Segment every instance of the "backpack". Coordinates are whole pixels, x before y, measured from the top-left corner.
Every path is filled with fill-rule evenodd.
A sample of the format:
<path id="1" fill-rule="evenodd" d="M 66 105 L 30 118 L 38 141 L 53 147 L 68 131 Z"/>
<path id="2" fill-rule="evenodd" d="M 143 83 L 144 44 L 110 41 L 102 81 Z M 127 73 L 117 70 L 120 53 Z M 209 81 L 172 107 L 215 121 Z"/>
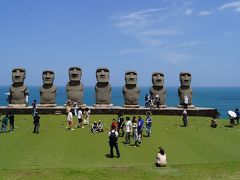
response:
<path id="1" fill-rule="evenodd" d="M 111 144 L 115 144 L 117 142 L 117 138 L 115 132 L 116 131 L 111 131 L 110 135 L 109 136 L 109 141 Z"/>

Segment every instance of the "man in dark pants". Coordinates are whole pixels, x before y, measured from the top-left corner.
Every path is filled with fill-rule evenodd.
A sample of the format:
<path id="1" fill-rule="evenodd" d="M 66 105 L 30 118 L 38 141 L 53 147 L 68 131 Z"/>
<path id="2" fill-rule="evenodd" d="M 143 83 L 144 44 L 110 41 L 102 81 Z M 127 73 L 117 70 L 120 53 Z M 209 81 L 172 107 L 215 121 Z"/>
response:
<path id="1" fill-rule="evenodd" d="M 113 147 L 115 147 L 117 155 L 117 158 L 121 157 L 120 156 L 120 154 L 118 146 L 118 140 L 117 142 L 118 138 L 118 132 L 116 131 L 116 127 L 115 127 L 111 128 L 111 129 L 109 133 L 109 139 L 110 153 L 110 157 L 113 158 Z"/>
<path id="2" fill-rule="evenodd" d="M 240 115 L 238 108 L 237 109 L 236 107 L 235 112 L 237 116 L 236 118 L 237 124 L 238 125 L 239 125 L 239 121 Z"/>
<path id="3" fill-rule="evenodd" d="M 34 121 L 33 120 L 34 125 L 34 129 L 33 133 L 35 133 L 39 134 L 40 121 L 40 117 L 37 112 L 35 112 Z"/>
<path id="4" fill-rule="evenodd" d="M 9 116 L 10 128 L 10 132 L 13 132 L 14 128 L 14 116 L 13 112 L 10 112 Z"/>

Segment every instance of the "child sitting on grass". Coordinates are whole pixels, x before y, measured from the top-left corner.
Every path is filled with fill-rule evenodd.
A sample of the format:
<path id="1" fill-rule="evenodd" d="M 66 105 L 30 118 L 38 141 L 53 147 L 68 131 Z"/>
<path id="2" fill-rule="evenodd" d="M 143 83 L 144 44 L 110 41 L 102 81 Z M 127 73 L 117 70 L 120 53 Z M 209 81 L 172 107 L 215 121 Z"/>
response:
<path id="1" fill-rule="evenodd" d="M 166 155 L 163 148 L 162 147 L 158 148 L 160 149 L 159 152 L 156 157 L 156 164 L 155 162 L 156 167 L 166 167 L 167 164 Z"/>

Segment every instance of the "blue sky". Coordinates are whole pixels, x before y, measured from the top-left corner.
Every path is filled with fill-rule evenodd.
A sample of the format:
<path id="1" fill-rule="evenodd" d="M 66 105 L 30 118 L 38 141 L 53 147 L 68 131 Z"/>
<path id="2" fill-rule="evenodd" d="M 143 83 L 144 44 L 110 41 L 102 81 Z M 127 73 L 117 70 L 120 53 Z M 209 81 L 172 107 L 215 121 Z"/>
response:
<path id="1" fill-rule="evenodd" d="M 138 86 L 151 86 L 151 74 L 156 71 L 164 72 L 165 76 L 165 86 L 179 86 L 179 72 L 184 71 L 192 72 L 192 86 L 240 86 L 240 51 L 239 47 L 240 33 L 240 1 L 222 0 L 213 1 L 203 0 L 125 0 L 118 1 L 110 0 L 21 0 L 1 0 L 0 5 L 0 85 L 11 85 L 11 70 L 15 67 L 23 67 L 27 70 L 26 85 L 42 85 L 41 75 L 43 70 L 48 69 L 55 71 L 55 85 L 65 85 L 68 80 L 68 68 L 72 66 L 80 66 L 83 71 L 82 81 L 85 86 L 94 86 L 96 82 L 95 72 L 98 67 L 110 67 L 110 81 L 113 86 L 123 86 L 125 71 L 134 70 L 138 73 Z"/>

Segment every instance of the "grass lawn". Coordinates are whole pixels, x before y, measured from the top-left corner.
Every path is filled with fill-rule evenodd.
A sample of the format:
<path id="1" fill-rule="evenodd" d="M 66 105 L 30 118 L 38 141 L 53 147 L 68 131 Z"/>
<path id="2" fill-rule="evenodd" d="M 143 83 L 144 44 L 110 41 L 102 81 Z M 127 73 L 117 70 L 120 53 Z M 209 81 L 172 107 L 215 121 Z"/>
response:
<path id="1" fill-rule="evenodd" d="M 152 137 L 143 137 L 143 144 L 139 147 L 135 147 L 124 144 L 124 137 L 119 137 L 119 145 L 121 158 L 115 158 L 111 159 L 106 156 L 109 152 L 108 140 L 107 135 L 112 119 L 117 117 L 110 115 L 92 115 L 89 121 L 100 120 L 105 124 L 103 133 L 99 133 L 91 134 L 89 125 L 72 131 L 66 130 L 66 117 L 62 115 L 41 115 L 40 124 L 40 134 L 36 134 L 32 133 L 33 127 L 31 115 L 15 115 L 15 126 L 17 127 L 13 133 L 0 134 L 0 179 L 38 179 L 42 178 L 47 179 L 184 179 L 232 179 L 236 180 L 240 178 L 240 127 L 236 126 L 233 129 L 228 127 L 229 122 L 225 120 L 219 120 L 217 129 L 209 128 L 210 118 L 200 117 L 189 117 L 189 126 L 186 128 L 182 127 L 182 122 L 181 117 L 173 116 L 153 116 Z M 157 168 L 154 166 L 155 158 L 159 146 L 163 146 L 167 154 L 168 166 L 164 168 Z"/>

